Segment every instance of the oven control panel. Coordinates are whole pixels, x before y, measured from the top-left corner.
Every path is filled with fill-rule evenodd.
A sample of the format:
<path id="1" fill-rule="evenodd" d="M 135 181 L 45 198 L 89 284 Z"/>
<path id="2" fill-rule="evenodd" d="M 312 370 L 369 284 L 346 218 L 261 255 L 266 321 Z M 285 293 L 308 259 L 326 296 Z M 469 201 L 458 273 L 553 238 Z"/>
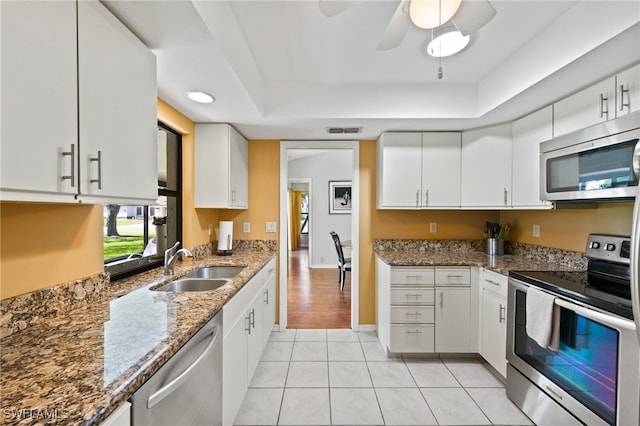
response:
<path id="1" fill-rule="evenodd" d="M 590 234 L 588 240 L 585 254 L 588 259 L 606 260 L 607 261 L 623 264 L 630 264 L 630 237 L 626 236 L 605 234 Z"/>

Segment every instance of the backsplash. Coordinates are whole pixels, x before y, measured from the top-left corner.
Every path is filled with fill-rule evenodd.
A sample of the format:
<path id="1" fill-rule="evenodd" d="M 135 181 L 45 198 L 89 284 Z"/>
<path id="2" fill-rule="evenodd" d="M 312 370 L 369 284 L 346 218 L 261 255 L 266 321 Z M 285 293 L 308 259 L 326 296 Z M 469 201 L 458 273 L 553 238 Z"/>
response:
<path id="1" fill-rule="evenodd" d="M 485 248 L 485 240 L 374 240 L 374 251 L 409 251 L 417 253 L 427 253 L 433 251 L 441 251 L 466 252 L 470 253 L 475 252 L 484 252 Z M 553 263 L 573 269 L 587 269 L 587 260 L 583 253 L 516 242 L 505 241 L 505 255 L 511 255 L 528 258 L 534 261 Z"/>
<path id="2" fill-rule="evenodd" d="M 122 289 L 113 287 L 120 282 L 111 283 L 109 274 L 105 272 L 88 277 L 6 299 L 0 301 L 0 338 L 8 336 L 26 328 L 39 320 L 65 313 L 70 309 L 89 305 L 111 295 L 111 291 L 129 291 L 129 285 L 121 285 Z M 251 251 L 277 251 L 277 240 L 239 240 L 234 242 L 234 251 L 238 252 Z M 213 243 L 207 243 L 191 248 L 195 260 L 204 260 L 212 254 Z M 135 283 L 135 280 L 127 280 Z"/>

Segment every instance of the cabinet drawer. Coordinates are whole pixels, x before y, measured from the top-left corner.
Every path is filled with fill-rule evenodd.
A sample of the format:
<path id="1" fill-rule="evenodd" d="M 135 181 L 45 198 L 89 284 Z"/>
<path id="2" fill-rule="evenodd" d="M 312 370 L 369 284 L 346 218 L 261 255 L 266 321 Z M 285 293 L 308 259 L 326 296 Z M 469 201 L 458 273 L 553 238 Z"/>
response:
<path id="1" fill-rule="evenodd" d="M 433 306 L 422 307 L 418 306 L 414 306 L 410 307 L 391 307 L 390 311 L 390 322 L 393 323 L 415 324 L 420 323 L 434 323 L 435 315 Z"/>
<path id="2" fill-rule="evenodd" d="M 434 288 L 403 288 L 395 289 L 395 288 L 391 290 L 391 297 L 390 301 L 391 305 L 434 305 Z"/>
<path id="3" fill-rule="evenodd" d="M 484 270 L 480 281 L 480 285 L 482 289 L 486 289 L 491 291 L 506 298 L 508 290 L 508 277 L 492 271 Z"/>
<path id="4" fill-rule="evenodd" d="M 435 346 L 435 329 L 434 325 L 414 325 L 410 326 L 398 325 L 391 325 L 390 330 L 390 336 L 389 351 L 397 353 L 412 353 L 434 352 Z"/>
<path id="5" fill-rule="evenodd" d="M 435 279 L 436 285 L 470 285 L 471 279 L 471 274 L 469 268 L 437 268 L 435 271 Z"/>
<path id="6" fill-rule="evenodd" d="M 432 268 L 411 269 L 407 268 L 392 268 L 391 273 L 391 286 L 400 285 L 404 286 L 411 285 L 434 285 L 434 269 Z"/>

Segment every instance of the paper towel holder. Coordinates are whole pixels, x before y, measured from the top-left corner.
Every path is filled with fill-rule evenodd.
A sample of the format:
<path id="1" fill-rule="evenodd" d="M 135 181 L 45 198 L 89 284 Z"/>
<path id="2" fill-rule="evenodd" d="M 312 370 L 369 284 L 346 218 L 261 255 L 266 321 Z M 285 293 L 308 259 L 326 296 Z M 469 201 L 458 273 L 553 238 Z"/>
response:
<path id="1" fill-rule="evenodd" d="M 219 256 L 227 256 L 232 255 L 232 242 L 233 222 L 229 221 L 221 221 L 219 227 L 217 254 Z"/>

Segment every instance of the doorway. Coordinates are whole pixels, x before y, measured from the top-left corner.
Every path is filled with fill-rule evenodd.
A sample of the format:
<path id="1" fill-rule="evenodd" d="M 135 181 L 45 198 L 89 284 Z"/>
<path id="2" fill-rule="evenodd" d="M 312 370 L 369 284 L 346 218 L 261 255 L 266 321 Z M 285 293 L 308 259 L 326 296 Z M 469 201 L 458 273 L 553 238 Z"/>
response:
<path id="1" fill-rule="evenodd" d="M 352 240 L 352 268 L 344 290 L 348 295 L 341 303 L 350 303 L 350 318 L 348 322 L 351 329 L 358 331 L 359 323 L 358 277 L 359 205 L 358 201 L 359 185 L 359 141 L 282 141 L 280 152 L 280 219 L 279 250 L 280 259 L 279 269 L 280 273 L 279 282 L 279 308 L 280 328 L 284 331 L 288 326 L 288 283 L 290 274 L 299 273 L 291 270 L 290 266 L 300 267 L 305 262 L 313 268 L 305 268 L 309 276 L 304 278 L 315 280 L 317 275 L 319 282 L 331 283 L 338 290 L 337 254 L 329 235 L 330 227 L 346 219 L 349 226 L 343 238 Z M 337 151 L 349 154 L 350 162 L 346 176 L 336 176 L 341 180 L 350 179 L 351 193 L 356 194 L 351 200 L 351 214 L 331 216 L 328 224 L 314 235 L 312 225 L 309 237 L 309 252 L 294 253 L 290 261 L 289 253 L 289 226 L 283 225 L 289 223 L 289 169 L 288 150 L 316 150 Z M 330 185 L 316 187 L 316 192 L 322 192 L 327 204 L 321 213 L 325 215 L 330 212 L 329 199 Z M 317 322 L 313 327 L 334 328 L 328 320 L 325 325 Z M 313 207 L 310 213 L 310 223 L 314 220 Z M 320 293 L 320 300 L 328 299 Z M 325 251 L 328 247 L 332 250 L 331 254 Z M 314 237 L 319 240 L 314 246 Z M 321 291 L 321 284 L 315 290 Z M 324 170 L 332 170 L 331 165 Z M 315 206 L 321 210 L 323 206 Z"/>

